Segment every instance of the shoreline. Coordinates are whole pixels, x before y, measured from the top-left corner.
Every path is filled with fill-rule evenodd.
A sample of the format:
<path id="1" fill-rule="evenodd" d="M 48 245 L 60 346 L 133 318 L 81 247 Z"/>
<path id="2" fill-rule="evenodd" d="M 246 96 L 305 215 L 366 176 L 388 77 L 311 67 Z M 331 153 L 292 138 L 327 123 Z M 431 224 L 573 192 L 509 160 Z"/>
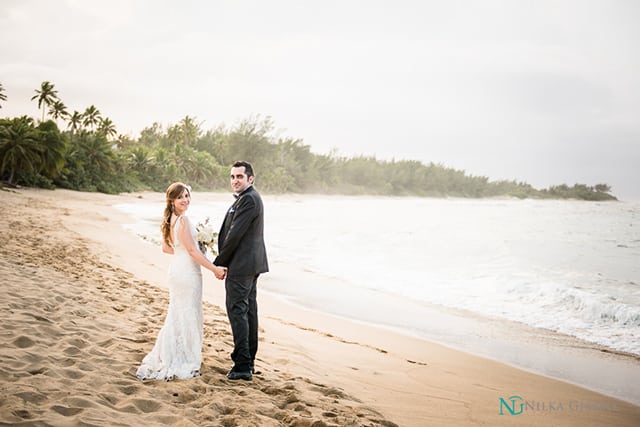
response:
<path id="1" fill-rule="evenodd" d="M 453 421 L 457 425 L 505 424 L 512 425 L 536 425 L 540 416 L 557 425 L 601 425 L 608 422 L 617 425 L 634 425 L 640 418 L 640 407 L 574 385 L 450 348 L 425 339 L 419 339 L 303 309 L 263 291 L 260 296 L 262 338 L 258 362 L 269 375 L 289 374 L 295 384 L 328 383 L 339 392 L 354 396 L 398 425 L 420 425 Z M 128 272 L 160 289 L 166 289 L 165 274 L 168 258 L 158 248 L 122 228 L 128 217 L 111 206 L 116 203 L 130 202 L 138 197 L 158 197 L 149 193 L 111 196 L 62 190 L 21 190 L 10 193 L 11 201 L 26 203 L 26 198 L 50 205 L 60 212 L 58 217 L 63 227 L 78 235 L 102 261 Z M 554 402 L 594 402 L 602 404 L 602 410 L 540 411 L 528 416 L 499 416 L 500 400 L 518 393 L 531 401 Z M 223 307 L 224 292 L 222 283 L 205 276 L 203 300 Z M 216 370 L 227 368 L 227 354 L 221 354 L 223 366 L 203 367 Z M 226 327 L 220 313 L 216 313 L 216 329 Z M 204 337 L 209 345 L 218 346 L 213 337 Z M 260 281 L 274 280 L 265 275 Z M 227 200 L 227 195 L 220 194 L 221 200 Z M 26 213 L 35 208 L 24 207 Z M 603 410 L 605 406 L 616 410 Z"/>
<path id="2" fill-rule="evenodd" d="M 288 304 L 297 306 L 302 310 L 309 311 L 343 320 L 429 342 L 434 342 L 454 350 L 475 355 L 535 374 L 564 381 L 640 406 L 640 356 L 606 347 L 602 345 L 550 330 L 538 328 L 519 322 L 498 318 L 490 318 L 464 310 L 432 305 L 427 303 L 410 302 L 397 296 L 378 291 L 366 291 L 358 289 L 357 304 L 352 297 L 348 306 L 319 307 L 325 302 L 319 294 L 304 301 L 299 296 L 281 295 L 269 289 L 271 296 Z M 273 281 L 288 280 L 282 276 L 301 277 L 300 272 L 294 273 L 289 266 L 284 271 L 262 279 L 264 288 L 270 286 Z M 419 316 L 421 329 L 415 329 L 417 323 L 413 320 Z M 373 316 L 371 307 L 378 307 Z"/>

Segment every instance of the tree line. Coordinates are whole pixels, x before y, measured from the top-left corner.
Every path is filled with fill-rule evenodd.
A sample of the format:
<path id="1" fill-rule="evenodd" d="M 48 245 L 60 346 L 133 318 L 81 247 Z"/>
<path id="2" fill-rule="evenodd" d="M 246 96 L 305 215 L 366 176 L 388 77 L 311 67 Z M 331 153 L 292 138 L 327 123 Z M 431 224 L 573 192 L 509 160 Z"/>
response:
<path id="1" fill-rule="evenodd" d="M 243 159 L 252 163 L 257 172 L 256 183 L 262 191 L 269 193 L 302 193 L 390 195 L 437 197 L 466 197 L 571 198 L 587 200 L 616 200 L 607 184 L 588 185 L 582 184 L 552 186 L 546 189 L 536 189 L 527 183 L 506 180 L 490 181 L 488 177 L 469 175 L 464 171 L 433 163 L 426 164 L 413 160 L 381 160 L 371 156 L 344 157 L 334 154 L 316 154 L 300 139 L 274 136 L 274 124 L 270 118 L 248 117 L 230 129 L 223 125 L 205 131 L 195 117 L 186 116 L 176 124 L 166 127 L 156 122 L 142 130 L 137 138 L 118 134 L 114 123 L 92 105 L 79 112 L 69 113 L 53 84 L 45 80 L 32 96 L 42 114 L 39 121 L 27 116 L 0 119 L 0 178 L 5 184 L 114 193 L 144 190 L 164 191 L 170 182 L 183 181 L 200 190 L 223 191 L 228 190 L 228 170 L 234 160 Z M 0 107 L 8 99 L 0 82 Z"/>

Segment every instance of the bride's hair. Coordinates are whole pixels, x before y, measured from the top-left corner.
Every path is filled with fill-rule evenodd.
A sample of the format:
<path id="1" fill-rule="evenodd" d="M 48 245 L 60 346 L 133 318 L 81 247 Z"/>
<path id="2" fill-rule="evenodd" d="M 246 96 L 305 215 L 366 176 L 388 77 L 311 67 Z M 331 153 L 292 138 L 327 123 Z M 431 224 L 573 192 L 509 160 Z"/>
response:
<path id="1" fill-rule="evenodd" d="M 166 203 L 164 211 L 163 218 L 161 225 L 162 238 L 167 245 L 173 246 L 173 239 L 171 235 L 171 218 L 173 211 L 173 201 L 176 200 L 186 189 L 190 194 L 190 187 L 182 182 L 174 182 L 166 189 Z"/>

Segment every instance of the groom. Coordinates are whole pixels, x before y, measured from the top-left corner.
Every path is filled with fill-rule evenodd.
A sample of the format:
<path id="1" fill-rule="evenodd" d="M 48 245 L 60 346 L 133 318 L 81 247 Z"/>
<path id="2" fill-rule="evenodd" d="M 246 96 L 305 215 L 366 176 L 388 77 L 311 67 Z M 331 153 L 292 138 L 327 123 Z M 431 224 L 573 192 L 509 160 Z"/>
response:
<path id="1" fill-rule="evenodd" d="M 217 266 L 227 267 L 225 282 L 226 296 L 226 307 L 234 339 L 234 349 L 231 355 L 234 365 L 227 375 L 230 380 L 251 380 L 255 370 L 254 366 L 258 343 L 258 318 L 256 294 L 256 286 L 259 275 L 268 271 L 268 264 L 263 236 L 264 221 L 262 200 L 258 192 L 253 188 L 254 174 L 251 164 L 244 161 L 237 161 L 232 167 L 230 177 L 231 186 L 234 192 L 235 201 L 227 213 L 220 229 L 218 240 L 219 254 L 213 262 Z"/>

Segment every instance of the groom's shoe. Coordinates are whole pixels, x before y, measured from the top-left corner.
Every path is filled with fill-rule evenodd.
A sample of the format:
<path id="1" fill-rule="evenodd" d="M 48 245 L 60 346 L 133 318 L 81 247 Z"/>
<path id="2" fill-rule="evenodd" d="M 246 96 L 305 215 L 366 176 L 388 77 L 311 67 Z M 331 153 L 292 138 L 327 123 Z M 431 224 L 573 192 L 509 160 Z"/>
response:
<path id="1" fill-rule="evenodd" d="M 232 370 L 227 374 L 227 378 L 231 380 L 240 380 L 251 381 L 252 379 L 252 375 L 251 371 L 234 371 Z"/>

